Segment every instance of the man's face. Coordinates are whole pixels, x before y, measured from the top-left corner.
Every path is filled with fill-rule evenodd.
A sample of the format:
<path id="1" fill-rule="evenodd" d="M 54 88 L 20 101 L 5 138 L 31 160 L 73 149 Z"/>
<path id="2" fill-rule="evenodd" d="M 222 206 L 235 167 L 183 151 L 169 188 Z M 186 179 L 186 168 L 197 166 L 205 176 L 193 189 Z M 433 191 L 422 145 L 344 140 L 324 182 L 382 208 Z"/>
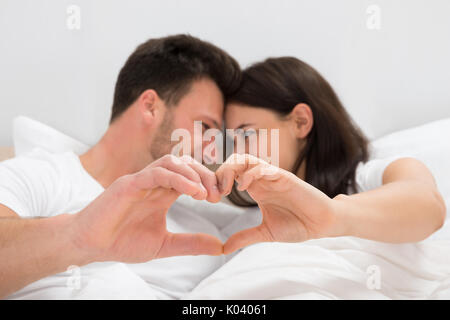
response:
<path id="1" fill-rule="evenodd" d="M 171 134 L 176 129 L 185 129 L 190 133 L 191 139 L 191 156 L 194 156 L 194 149 L 199 148 L 204 148 L 212 141 L 204 141 L 197 139 L 203 142 L 199 145 L 194 145 L 194 121 L 202 121 L 202 133 L 210 128 L 222 129 L 222 119 L 224 106 L 222 93 L 215 83 L 209 79 L 206 78 L 195 81 L 192 85 L 190 90 L 180 101 L 176 106 L 168 107 L 163 121 L 159 127 L 151 145 L 151 154 L 153 159 L 157 159 L 166 154 L 171 153 L 172 149 L 179 141 L 171 142 Z"/>

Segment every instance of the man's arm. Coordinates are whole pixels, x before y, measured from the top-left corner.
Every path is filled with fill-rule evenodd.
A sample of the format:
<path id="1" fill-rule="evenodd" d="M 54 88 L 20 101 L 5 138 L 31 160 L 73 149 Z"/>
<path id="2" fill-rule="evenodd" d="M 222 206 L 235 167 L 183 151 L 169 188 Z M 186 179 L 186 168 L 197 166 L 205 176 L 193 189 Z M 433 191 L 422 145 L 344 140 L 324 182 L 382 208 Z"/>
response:
<path id="1" fill-rule="evenodd" d="M 143 262 L 159 258 L 182 255 L 221 255 L 223 251 L 222 241 L 208 234 L 195 234 L 169 233 L 166 228 L 166 212 L 180 194 L 186 194 L 198 200 L 217 202 L 220 198 L 215 174 L 192 159 L 179 159 L 172 156 L 165 156 L 137 173 L 120 177 L 98 197 L 80 212 L 73 214 L 63 214 L 47 218 L 20 218 L 12 211 L 0 205 L 0 299 L 41 278 L 64 271 L 71 265 L 82 266 L 91 262 L 104 261 L 117 261 L 131 263 Z"/>
<path id="2" fill-rule="evenodd" d="M 81 266 L 90 262 L 85 253 L 74 246 L 74 215 L 64 214 L 49 218 L 19 218 L 12 210 L 0 204 L 0 299 L 20 289 L 26 285 L 49 275 L 65 271 L 71 265 Z"/>

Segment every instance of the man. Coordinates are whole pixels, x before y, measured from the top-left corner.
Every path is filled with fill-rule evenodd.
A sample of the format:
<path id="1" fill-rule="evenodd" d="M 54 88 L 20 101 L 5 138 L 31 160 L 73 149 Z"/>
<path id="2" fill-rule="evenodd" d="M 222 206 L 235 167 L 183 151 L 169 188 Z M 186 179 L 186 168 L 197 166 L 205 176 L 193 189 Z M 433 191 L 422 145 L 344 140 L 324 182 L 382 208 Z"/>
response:
<path id="1" fill-rule="evenodd" d="M 196 282 L 180 283 L 186 279 L 185 273 L 192 273 L 197 282 L 221 265 L 216 256 L 222 255 L 222 242 L 213 235 L 215 230 L 204 221 L 193 215 L 189 217 L 178 208 L 174 218 L 168 222 L 177 233 L 168 232 L 166 228 L 166 213 L 181 193 L 198 200 L 219 201 L 220 196 L 215 175 L 200 163 L 187 158 L 178 158 L 169 155 L 172 145 L 170 139 L 173 129 L 182 128 L 194 133 L 194 121 L 202 121 L 204 128 L 221 128 L 224 100 L 239 86 L 240 70 L 238 63 L 225 52 L 211 44 L 187 35 L 177 35 L 147 41 L 138 47 L 122 68 L 116 83 L 110 126 L 100 141 L 86 153 L 79 157 L 71 153 L 55 155 L 39 150 L 0 164 L 0 297 L 7 297 L 18 290 L 25 288 L 11 298 L 70 298 L 65 279 L 49 276 L 66 271 L 69 266 L 83 266 L 97 262 L 114 261 L 138 264 L 129 266 L 148 283 L 162 290 L 160 297 L 179 297 L 194 286 Z M 149 265 L 141 263 L 160 258 L 184 255 L 208 255 L 196 265 L 191 264 L 199 260 L 169 260 Z M 170 288 L 164 287 L 171 280 L 175 281 Z M 169 269 L 178 268 L 175 273 L 170 274 Z"/>

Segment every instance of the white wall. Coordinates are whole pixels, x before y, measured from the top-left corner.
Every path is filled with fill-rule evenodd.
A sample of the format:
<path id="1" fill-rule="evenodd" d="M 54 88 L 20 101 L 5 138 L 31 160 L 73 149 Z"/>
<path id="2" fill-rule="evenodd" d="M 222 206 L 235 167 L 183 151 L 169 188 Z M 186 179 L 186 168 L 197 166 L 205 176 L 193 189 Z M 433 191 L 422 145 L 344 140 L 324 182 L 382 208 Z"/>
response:
<path id="1" fill-rule="evenodd" d="M 235 56 L 243 66 L 268 56 L 291 55 L 298 57 L 313 65 L 330 81 L 355 119 L 370 137 L 376 137 L 395 130 L 450 116 L 450 1 L 446 0 L 313 0 L 266 1 L 256 0 L 232 0 L 222 1 L 200 0 L 130 0 L 122 1 L 100 0 L 0 0 L 0 145 L 11 145 L 11 121 L 18 114 L 26 115 L 46 123 L 87 143 L 94 144 L 106 128 L 109 117 L 115 78 L 126 58 L 139 43 L 149 38 L 176 33 L 188 33 L 213 42 Z M 66 24 L 67 16 L 66 9 L 72 3 L 81 8 L 81 30 L 69 30 Z M 365 26 L 369 16 L 365 10 L 372 4 L 377 4 L 381 10 L 381 30 L 370 30 Z"/>

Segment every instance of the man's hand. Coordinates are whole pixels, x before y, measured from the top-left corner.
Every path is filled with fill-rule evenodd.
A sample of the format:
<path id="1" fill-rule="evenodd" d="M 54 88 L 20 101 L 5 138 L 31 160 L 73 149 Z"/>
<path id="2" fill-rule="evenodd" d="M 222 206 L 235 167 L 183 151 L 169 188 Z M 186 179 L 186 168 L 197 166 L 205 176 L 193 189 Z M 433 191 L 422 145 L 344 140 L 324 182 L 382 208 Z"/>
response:
<path id="1" fill-rule="evenodd" d="M 15 217 L 16 213 L 0 204 L 0 299 L 22 288 L 28 284 L 50 275 L 62 272 L 72 265 L 82 266 L 91 262 L 104 261 L 118 261 L 131 263 L 144 262 L 152 259 L 180 255 L 221 255 L 223 246 L 220 240 L 206 234 L 174 234 L 166 231 L 166 212 L 180 194 L 188 194 L 196 199 L 217 202 L 220 198 L 215 174 L 199 163 L 190 158 L 177 158 L 173 156 L 165 156 L 139 172 L 119 178 L 97 198 L 83 210 L 76 214 L 63 213 L 51 217 L 39 219 L 28 219 Z"/>
<path id="2" fill-rule="evenodd" d="M 75 219 L 76 247 L 88 254 L 89 261 L 118 261 L 130 263 L 143 262 L 158 258 L 182 255 L 221 255 L 223 246 L 220 240 L 210 235 L 204 234 L 183 234 L 171 233 L 166 230 L 166 214 L 169 208 L 181 194 L 186 194 L 198 200 L 207 200 L 211 202 L 216 202 L 220 200 L 220 195 L 215 174 L 193 159 L 189 157 L 178 158 L 168 154 L 137 173 L 121 177 L 117 180 L 86 208 L 77 214 Z"/>
<path id="3" fill-rule="evenodd" d="M 332 204 L 332 199 L 319 190 L 305 182 L 290 172 L 269 164 L 262 160 L 247 154 L 232 154 L 216 173 L 223 194 L 229 194 L 235 180 L 239 183 L 238 190 L 247 190 L 249 194 L 257 203 L 263 216 L 262 224 L 256 227 L 241 231 L 231 236 L 224 246 L 224 253 L 228 254 L 245 246 L 259 242 L 298 242 L 334 234 L 338 230 L 334 230 L 336 219 Z"/>

